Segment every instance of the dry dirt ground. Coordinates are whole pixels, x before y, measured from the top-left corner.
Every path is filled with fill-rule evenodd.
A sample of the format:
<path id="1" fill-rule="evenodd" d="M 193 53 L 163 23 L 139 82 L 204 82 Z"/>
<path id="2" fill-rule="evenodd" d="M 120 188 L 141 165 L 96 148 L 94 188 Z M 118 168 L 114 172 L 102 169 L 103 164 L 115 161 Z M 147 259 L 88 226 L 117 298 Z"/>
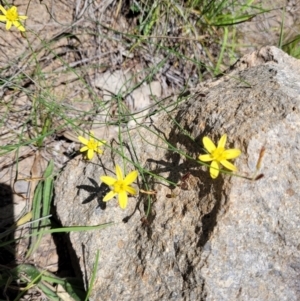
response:
<path id="1" fill-rule="evenodd" d="M 158 38 L 146 41 L 126 34 L 140 34 L 137 30 L 139 22 L 138 16 L 131 13 L 127 2 L 109 0 L 86 1 L 76 0 L 53 1 L 49 0 L 34 0 L 27 3 L 18 0 L 13 2 L 20 14 L 29 16 L 25 24 L 27 30 L 25 36 L 15 29 L 6 32 L 4 24 L 0 25 L 0 118 L 1 122 L 0 190 L 1 201 L 0 222 L 1 228 L 5 228 L 30 210 L 37 181 L 42 175 L 49 160 L 53 158 L 57 172 L 73 157 L 78 154 L 79 145 L 77 137 L 93 128 L 97 137 L 108 140 L 117 137 L 119 116 L 125 112 L 135 113 L 144 112 L 140 117 L 151 112 L 151 106 L 160 99 L 176 95 L 185 87 L 193 89 L 198 82 L 212 75 L 202 64 L 212 65 L 212 59 L 204 49 L 204 45 L 211 51 L 213 59 L 217 57 L 218 47 L 201 31 L 195 33 L 199 36 L 182 36 L 183 40 L 163 39 L 168 47 L 175 49 L 189 59 L 184 59 L 156 46 L 161 42 Z M 238 25 L 235 32 L 239 51 L 237 57 L 249 51 L 268 44 L 273 45 L 278 43 L 284 1 L 264 1 L 267 7 L 275 9 L 268 13 L 257 16 L 249 22 Z M 50 236 L 45 236 L 40 247 L 28 261 L 49 271 L 57 272 L 59 259 L 56 246 Z M 293 1 L 287 1 L 284 29 L 287 37 L 295 36 L 299 30 L 300 5 Z M 23 241 L 15 247 L 15 263 L 23 262 L 28 241 Z M 186 34 L 173 25 L 169 24 L 168 35 L 177 37 Z M 40 145 L 37 137 L 43 136 L 45 124 L 47 125 L 44 139 Z M 129 118 L 123 121 L 134 126 L 134 121 Z"/>

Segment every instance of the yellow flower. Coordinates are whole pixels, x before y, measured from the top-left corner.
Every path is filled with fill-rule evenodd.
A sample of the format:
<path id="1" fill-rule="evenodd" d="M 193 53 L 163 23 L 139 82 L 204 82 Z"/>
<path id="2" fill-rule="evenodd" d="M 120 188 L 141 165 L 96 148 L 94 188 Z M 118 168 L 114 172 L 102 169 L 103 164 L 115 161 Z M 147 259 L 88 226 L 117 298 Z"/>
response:
<path id="1" fill-rule="evenodd" d="M 104 140 L 99 141 L 94 139 L 94 132 L 92 131 L 90 131 L 90 139 L 88 140 L 81 136 L 78 136 L 79 141 L 83 144 L 85 145 L 80 150 L 80 152 L 86 152 L 87 150 L 87 154 L 86 156 L 89 160 L 93 158 L 94 154 L 94 152 L 101 154 L 103 153 L 103 150 L 99 149 L 100 146 L 106 143 L 106 141 Z"/>
<path id="2" fill-rule="evenodd" d="M 25 29 L 21 23 L 18 21 L 23 20 L 24 20 L 28 18 L 27 16 L 22 16 L 18 15 L 17 8 L 18 7 L 13 6 L 7 10 L 5 10 L 0 4 L 0 8 L 1 12 L 5 15 L 0 15 L 0 21 L 5 22 L 6 22 L 6 30 L 9 30 L 13 24 L 18 29 L 23 32 L 25 31 Z"/>
<path id="3" fill-rule="evenodd" d="M 104 202 L 111 200 L 114 196 L 118 195 L 119 204 L 122 209 L 125 209 L 127 205 L 127 199 L 128 201 L 127 193 L 134 195 L 138 192 L 135 191 L 137 190 L 130 186 L 131 182 L 132 183 L 137 179 L 138 173 L 136 170 L 131 172 L 123 179 L 123 175 L 121 169 L 118 164 L 117 166 L 116 164 L 116 173 L 117 179 L 113 178 L 109 176 L 101 176 L 100 179 L 103 182 L 107 185 L 111 187 L 111 191 L 108 193 L 106 195 L 103 199 Z"/>
<path id="4" fill-rule="evenodd" d="M 206 162 L 212 161 L 211 165 L 210 166 L 210 174 L 213 179 L 217 178 L 220 168 L 220 164 L 232 171 L 236 171 L 237 170 L 235 166 L 227 160 L 229 159 L 233 159 L 237 157 L 242 153 L 239 149 L 231 149 L 225 150 L 225 146 L 227 138 L 227 134 L 224 134 L 219 141 L 217 148 L 210 138 L 206 137 L 203 138 L 203 143 L 205 148 L 208 152 L 210 154 L 201 155 L 199 156 L 199 160 Z"/>

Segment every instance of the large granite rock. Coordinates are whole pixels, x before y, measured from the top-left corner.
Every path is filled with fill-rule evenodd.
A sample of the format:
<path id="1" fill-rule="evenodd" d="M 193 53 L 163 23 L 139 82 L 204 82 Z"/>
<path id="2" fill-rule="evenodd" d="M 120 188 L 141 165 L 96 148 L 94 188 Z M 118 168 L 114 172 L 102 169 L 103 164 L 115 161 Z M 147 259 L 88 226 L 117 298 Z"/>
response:
<path id="1" fill-rule="evenodd" d="M 221 300 L 300 300 L 300 186 L 300 113 L 300 63 L 274 47 L 266 47 L 241 59 L 226 75 L 215 81 L 203 84 L 182 104 L 168 113 L 162 112 L 147 128 L 144 123 L 137 129 L 122 133 L 122 141 L 112 141 L 99 162 L 95 156 L 94 161 L 86 163 L 79 157 L 69 163 L 56 181 L 55 190 L 55 203 L 58 216 L 64 226 L 75 225 L 96 225 L 109 222 L 116 223 L 102 230 L 70 234 L 71 245 L 77 257 L 87 286 L 92 273 L 96 251 L 100 250 L 100 260 L 91 300 Z M 115 163 L 126 168 L 127 172 L 141 166 L 148 171 L 139 177 L 138 184 L 140 188 L 156 190 L 157 194 L 152 200 L 151 212 L 148 221 L 144 220 L 149 196 L 141 194 L 137 198 L 130 197 L 126 211 L 120 209 L 116 200 L 112 200 L 104 207 L 96 209 L 96 201 L 85 204 L 81 203 L 90 196 L 83 188 L 97 186 L 93 181 L 100 183 L 99 176 L 106 174 L 113 176 Z M 264 177 L 256 182 L 223 174 L 215 181 L 210 178 L 206 167 L 202 167 L 196 160 L 202 149 L 202 136 L 209 136 L 216 142 L 223 133 L 228 133 L 228 147 L 240 148 L 244 154 L 234 162 L 241 174 L 251 177 L 254 173 L 260 150 L 264 146 L 266 150 L 261 169 Z M 174 190 L 164 179 L 177 183 L 187 172 L 191 173 L 183 190 L 179 186 Z M 122 154 L 128 158 L 131 162 L 122 159 Z M 195 159 L 185 158 L 184 153 Z"/>

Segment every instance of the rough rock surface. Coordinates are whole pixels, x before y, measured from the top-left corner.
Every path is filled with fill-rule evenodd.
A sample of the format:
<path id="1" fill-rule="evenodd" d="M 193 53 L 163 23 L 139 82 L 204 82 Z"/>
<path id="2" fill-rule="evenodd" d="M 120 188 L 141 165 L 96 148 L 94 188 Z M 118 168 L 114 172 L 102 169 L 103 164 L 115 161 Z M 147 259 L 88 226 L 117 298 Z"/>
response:
<path id="1" fill-rule="evenodd" d="M 300 130 L 300 63 L 274 47 L 265 47 L 259 51 L 244 57 L 223 78 L 201 85 L 185 102 L 169 113 L 162 112 L 148 128 L 141 124 L 139 128 L 122 134 L 122 142 L 111 141 L 103 156 L 88 163 L 78 157 L 69 163 L 56 181 L 55 202 L 57 213 L 63 225 L 96 225 L 112 221 L 116 224 L 101 230 L 70 234 L 70 241 L 77 257 L 87 286 L 92 273 L 96 252 L 100 250 L 100 259 L 91 300 L 287 300 L 300 300 L 300 207 L 299 202 L 300 154 L 299 150 Z M 96 202 L 81 203 L 90 196 L 83 188 L 89 185 L 92 191 L 100 191 L 94 181 L 99 182 L 99 176 L 106 174 L 113 175 L 115 163 L 125 168 L 127 172 L 140 166 L 150 172 L 139 176 L 138 187 L 146 190 L 145 181 L 149 189 L 158 191 L 156 197 L 152 197 L 151 215 L 146 222 L 144 218 L 148 200 L 146 195 L 130 198 L 127 209 L 123 211 L 118 206 L 116 200 L 110 200 L 104 210 L 96 207 Z M 241 148 L 243 155 L 235 161 L 241 175 L 253 176 L 260 150 L 264 146 L 266 150 L 261 169 L 264 177 L 257 182 L 223 174 L 216 180 L 210 179 L 206 168 L 180 154 L 175 148 L 195 159 L 201 152 L 202 136 L 209 136 L 216 142 L 223 133 L 228 133 L 228 146 Z M 186 187 L 182 189 L 178 187 L 171 191 L 171 187 L 161 178 L 150 176 L 154 174 L 176 183 L 188 172 L 190 172 Z M 126 156 L 132 162 L 122 159 L 122 154 Z"/>

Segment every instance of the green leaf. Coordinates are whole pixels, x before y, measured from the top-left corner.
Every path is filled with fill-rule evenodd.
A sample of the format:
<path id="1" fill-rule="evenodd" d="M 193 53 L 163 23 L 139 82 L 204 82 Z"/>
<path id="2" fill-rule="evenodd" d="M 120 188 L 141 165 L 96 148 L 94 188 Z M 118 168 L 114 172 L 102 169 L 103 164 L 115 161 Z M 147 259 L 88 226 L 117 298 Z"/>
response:
<path id="1" fill-rule="evenodd" d="M 21 264 L 19 265 L 10 271 L 11 275 L 16 279 L 23 279 L 25 283 L 26 282 L 38 283 L 41 279 L 41 277 L 42 273 L 34 266 L 29 264 Z"/>
<path id="2" fill-rule="evenodd" d="M 298 35 L 295 37 L 290 41 L 282 46 L 282 50 L 289 54 L 290 55 L 294 57 L 299 59 L 300 57 L 300 35 Z"/>
<path id="3" fill-rule="evenodd" d="M 45 171 L 43 176 L 44 180 L 40 181 L 36 189 L 33 200 L 33 219 L 38 219 L 41 217 L 48 216 L 50 212 L 50 207 L 52 198 L 53 186 L 53 177 L 52 175 L 54 167 L 53 160 L 50 161 Z M 39 246 L 40 242 L 42 238 L 42 233 L 37 238 L 32 240 L 32 244 L 26 255 L 26 258 L 29 258 Z M 50 224 L 50 220 L 47 218 L 37 222 L 33 223 L 32 234 L 37 234 L 40 228 Z"/>

